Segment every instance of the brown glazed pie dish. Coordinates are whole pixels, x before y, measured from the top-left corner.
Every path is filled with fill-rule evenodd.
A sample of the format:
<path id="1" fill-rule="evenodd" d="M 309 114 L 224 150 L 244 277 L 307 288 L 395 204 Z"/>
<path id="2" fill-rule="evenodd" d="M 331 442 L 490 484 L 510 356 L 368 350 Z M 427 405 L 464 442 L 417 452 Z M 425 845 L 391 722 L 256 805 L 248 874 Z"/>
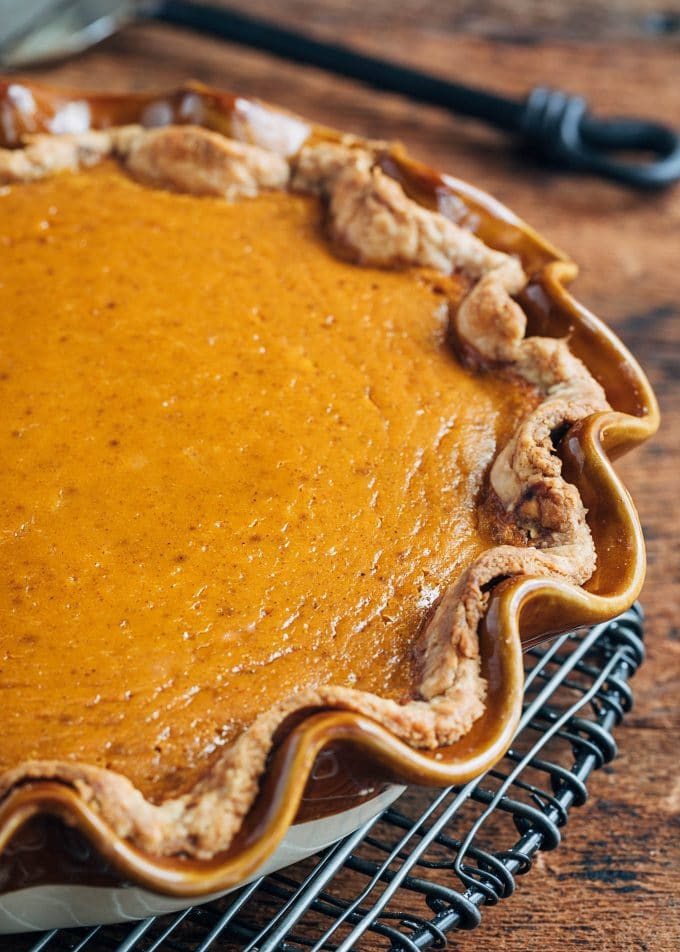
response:
<path id="1" fill-rule="evenodd" d="M 296 827 L 342 816 L 403 783 L 446 785 L 470 779 L 500 759 L 510 742 L 522 708 L 522 649 L 556 633 L 612 618 L 633 603 L 644 578 L 644 543 L 635 509 L 610 462 L 654 433 L 659 412 L 647 379 L 620 341 L 566 291 L 577 267 L 504 207 L 480 190 L 415 162 L 399 146 L 350 138 L 267 105 L 191 84 L 167 95 L 89 95 L 12 81 L 0 85 L 0 193 L 3 417 L 5 565 L 0 644 L 3 738 L 0 742 L 0 895 L 45 885 L 131 883 L 175 898 L 211 895 L 251 878 Z"/>

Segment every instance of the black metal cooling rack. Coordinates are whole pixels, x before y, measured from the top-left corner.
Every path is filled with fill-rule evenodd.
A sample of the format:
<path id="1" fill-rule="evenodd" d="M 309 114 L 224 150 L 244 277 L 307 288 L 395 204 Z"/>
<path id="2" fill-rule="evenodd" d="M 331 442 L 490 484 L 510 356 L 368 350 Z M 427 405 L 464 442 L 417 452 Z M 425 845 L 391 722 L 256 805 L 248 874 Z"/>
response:
<path id="1" fill-rule="evenodd" d="M 643 659 L 642 612 L 635 607 L 611 623 L 564 636 L 528 654 L 524 714 L 513 746 L 499 766 L 464 786 L 433 792 L 412 788 L 391 809 L 314 858 L 261 879 L 220 900 L 166 917 L 150 918 L 133 925 L 99 927 L 86 930 L 58 930 L 26 938 L 26 952 L 251 952 L 321 952 L 383 947 L 394 952 L 446 947 L 448 934 L 457 929 L 471 930 L 480 924 L 483 908 L 511 896 L 517 876 L 527 873 L 537 852 L 557 848 L 571 808 L 585 803 L 587 777 L 617 754 L 612 731 L 633 704 L 628 681 Z"/>

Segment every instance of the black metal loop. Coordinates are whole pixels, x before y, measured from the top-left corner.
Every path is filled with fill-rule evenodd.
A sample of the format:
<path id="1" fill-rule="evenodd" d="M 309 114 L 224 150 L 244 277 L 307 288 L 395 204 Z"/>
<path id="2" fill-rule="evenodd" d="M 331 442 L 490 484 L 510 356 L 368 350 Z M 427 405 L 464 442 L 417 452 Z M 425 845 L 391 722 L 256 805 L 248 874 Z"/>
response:
<path id="1" fill-rule="evenodd" d="M 545 809 L 549 805 L 557 815 L 556 822 L 559 827 L 565 825 L 567 821 L 567 811 L 557 798 L 548 792 L 519 778 L 515 778 L 512 782 L 512 786 L 530 793 L 533 801 L 541 809 Z M 557 765 L 538 759 L 532 758 L 528 766 L 534 769 L 545 770 L 550 775 Z M 491 775 L 496 776 L 502 779 L 503 775 L 498 771 L 490 771 Z M 513 754 L 512 758 L 515 763 L 521 760 L 520 755 Z M 574 776 L 565 768 L 561 768 L 570 777 Z"/>
<path id="2" fill-rule="evenodd" d="M 505 864 L 498 859 L 497 856 L 486 851 L 479 851 L 484 853 L 483 858 L 476 858 L 480 870 L 493 873 L 496 878 L 502 883 L 502 890 L 500 894 L 500 898 L 506 898 L 513 894 L 515 887 L 515 881 L 513 876 L 507 868 Z M 468 856 L 473 857 L 472 850 L 468 850 Z"/>
<path id="3" fill-rule="evenodd" d="M 515 877 L 523 875 L 530 871 L 533 865 L 532 857 L 516 848 L 499 851 L 495 854 L 497 858 L 507 863 L 513 863 L 517 867 L 514 873 Z"/>
<path id="4" fill-rule="evenodd" d="M 605 683 L 604 688 L 598 695 L 599 700 L 603 703 L 616 704 L 619 723 L 623 718 L 624 714 L 630 712 L 634 705 L 634 699 L 632 690 L 623 678 L 616 674 L 612 673 Z"/>
<path id="5" fill-rule="evenodd" d="M 459 892 L 451 890 L 451 896 L 446 900 L 439 900 L 436 906 L 437 916 L 440 917 L 449 915 L 453 912 L 458 920 L 454 927 L 464 930 L 473 930 L 481 921 L 481 912 L 476 902 Z M 430 933 L 431 926 L 437 924 L 430 921 L 425 930 Z M 435 905 L 428 900 L 428 904 L 434 909 Z"/>
<path id="6" fill-rule="evenodd" d="M 632 610 L 619 620 L 612 623 L 607 632 L 607 638 L 613 644 L 624 649 L 628 656 L 627 663 L 632 664 L 632 674 L 645 659 L 645 650 L 642 638 L 642 620 L 635 616 Z"/>
<path id="7" fill-rule="evenodd" d="M 582 753 L 587 751 L 595 756 L 598 768 L 610 762 L 615 758 L 618 751 L 616 743 L 612 735 L 598 724 L 576 715 L 570 719 L 567 730 L 558 731 L 559 736 L 572 742 L 575 752 Z M 529 726 L 540 733 L 542 729 L 541 721 L 552 723 L 559 718 L 559 711 L 553 710 L 550 705 L 545 705 Z"/>
<path id="8" fill-rule="evenodd" d="M 570 743 L 574 756 L 582 756 L 590 754 L 593 756 L 597 769 L 606 762 L 597 744 L 569 729 L 561 729 L 554 735 L 556 739 Z M 530 730 L 540 736 L 545 730 L 545 723 L 554 723 L 555 717 L 548 717 L 545 712 L 539 712 L 538 716 L 528 724 L 525 730 Z"/>
<path id="9" fill-rule="evenodd" d="M 461 930 L 470 931 L 477 927 L 481 921 L 481 911 L 477 905 L 462 895 L 456 894 L 455 901 L 452 901 L 452 908 L 454 908 L 459 918 L 459 927 Z"/>
<path id="10" fill-rule="evenodd" d="M 484 870 L 465 864 L 461 864 L 456 873 L 465 887 L 469 890 L 477 889 L 483 894 L 485 903 L 490 906 L 496 905 L 500 898 L 502 898 L 503 884 L 498 878 Z"/>
<path id="11" fill-rule="evenodd" d="M 513 810 L 513 819 L 515 826 L 522 835 L 527 835 L 530 831 L 542 836 L 541 849 L 547 851 L 557 848 L 561 840 L 561 834 L 559 828 L 552 820 L 539 810 L 526 804 L 517 803 Z"/>
<path id="12" fill-rule="evenodd" d="M 397 949 L 401 952 L 420 952 L 419 946 L 412 942 L 410 938 L 397 928 L 387 925 L 382 922 L 376 922 L 373 926 L 372 931 L 390 940 L 392 949 Z M 287 944 L 281 947 L 285 949 L 292 948 Z M 302 945 L 305 940 L 299 941 L 295 944 Z"/>
<path id="13" fill-rule="evenodd" d="M 415 933 L 416 931 L 425 932 L 432 936 L 432 941 L 428 944 L 428 948 L 433 949 L 447 949 L 449 946 L 447 938 L 444 932 L 437 927 L 431 920 L 427 920 L 420 917 L 410 914 L 407 916 L 399 916 L 399 923 L 401 928 L 407 928 L 411 930 Z M 415 947 L 420 952 L 420 947 L 412 943 Z M 397 941 L 403 941 L 403 938 Z"/>
<path id="14" fill-rule="evenodd" d="M 618 747 L 612 735 L 604 728 L 598 724 L 580 717 L 574 717 L 570 725 L 573 730 L 586 734 L 590 741 L 596 744 L 600 754 L 601 760 L 601 766 L 611 762 L 616 756 L 618 752 Z"/>
<path id="15" fill-rule="evenodd" d="M 576 170 L 593 172 L 620 183 L 646 188 L 658 188 L 665 187 L 680 179 L 680 136 L 673 130 L 657 123 L 637 119 L 617 118 L 609 120 L 595 118 L 588 114 L 586 101 L 580 96 L 569 96 L 562 92 L 544 87 L 536 87 L 527 97 L 520 120 L 520 130 L 531 145 L 544 156 L 561 165 Z M 627 160 L 613 157 L 612 152 L 649 151 L 656 157 L 648 161 Z"/>
<path id="16" fill-rule="evenodd" d="M 531 766 L 548 774 L 553 792 L 554 793 L 560 792 L 565 789 L 569 790 L 572 796 L 573 806 L 582 806 L 586 801 L 588 796 L 587 789 L 582 780 L 566 767 L 538 758 L 532 758 Z M 560 804 L 560 818 L 557 825 L 563 825 L 566 821 L 566 811 Z M 553 805 L 551 797 L 549 802 Z"/>

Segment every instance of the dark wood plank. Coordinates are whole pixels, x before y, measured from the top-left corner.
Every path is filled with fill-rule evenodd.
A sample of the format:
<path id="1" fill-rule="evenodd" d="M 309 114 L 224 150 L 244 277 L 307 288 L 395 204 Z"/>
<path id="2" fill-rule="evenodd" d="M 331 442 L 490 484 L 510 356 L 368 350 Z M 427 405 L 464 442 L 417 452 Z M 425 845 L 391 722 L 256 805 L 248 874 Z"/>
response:
<path id="1" fill-rule="evenodd" d="M 646 367 L 661 399 L 664 426 L 655 441 L 621 463 L 620 469 L 639 506 L 649 546 L 649 570 L 645 593 L 649 658 L 635 680 L 637 706 L 619 733 L 621 758 L 591 779 L 591 801 L 574 815 L 559 851 L 542 855 L 513 898 L 485 912 L 481 931 L 454 939 L 455 948 L 513 950 L 639 949 L 663 952 L 680 949 L 680 781 L 677 740 L 680 723 L 680 663 L 678 526 L 680 522 L 678 474 L 680 291 L 680 190 L 657 196 L 633 194 L 593 179 L 564 176 L 542 169 L 492 132 L 434 109 L 418 109 L 405 100 L 225 44 L 158 26 L 139 26 L 110 41 L 76 61 L 41 71 L 40 77 L 54 82 L 123 89 L 173 85 L 189 77 L 275 101 L 309 116 L 358 133 L 404 140 L 418 157 L 488 188 L 580 261 L 583 270 L 574 288 L 585 303 L 611 323 Z M 440 72 L 518 95 L 540 81 L 585 94 L 599 111 L 648 115 L 667 120 L 680 118 L 680 49 L 670 4 L 662 15 L 653 0 L 586 3 L 563 0 L 458 4 L 348 0 L 293 0 L 278 14 L 290 23 Z M 267 0 L 250 0 L 248 10 L 263 13 L 275 9 Z M 361 948 L 374 948 L 367 938 Z"/>

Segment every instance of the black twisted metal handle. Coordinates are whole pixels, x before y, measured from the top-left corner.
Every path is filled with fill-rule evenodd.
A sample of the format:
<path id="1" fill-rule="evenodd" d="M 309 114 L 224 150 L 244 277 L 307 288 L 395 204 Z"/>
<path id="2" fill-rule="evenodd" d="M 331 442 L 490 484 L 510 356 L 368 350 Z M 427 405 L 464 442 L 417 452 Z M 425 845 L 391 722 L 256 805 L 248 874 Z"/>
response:
<path id="1" fill-rule="evenodd" d="M 502 130 L 519 135 L 540 158 L 570 170 L 592 173 L 632 187 L 649 189 L 667 187 L 680 179 L 680 135 L 670 127 L 649 121 L 628 118 L 602 119 L 588 115 L 585 99 L 542 87 L 535 89 L 522 101 L 512 100 L 487 91 L 449 81 L 385 60 L 363 54 L 343 45 L 319 41 L 297 31 L 232 10 L 184 0 L 152 0 L 146 12 L 155 18 L 206 33 L 366 83 L 379 89 L 396 92 L 418 101 L 433 104 L 462 115 L 482 120 Z M 620 155 L 632 152 L 652 153 L 649 159 L 627 159 Z"/>
<path id="2" fill-rule="evenodd" d="M 520 130 L 526 139 L 549 159 L 573 169 L 592 172 L 627 185 L 650 188 L 667 186 L 680 178 L 680 137 L 666 126 L 649 121 L 624 118 L 602 119 L 589 115 L 585 99 L 541 86 L 533 90 L 526 99 L 520 121 Z M 616 152 L 649 151 L 658 157 L 652 161 L 628 161 L 614 157 Z"/>

